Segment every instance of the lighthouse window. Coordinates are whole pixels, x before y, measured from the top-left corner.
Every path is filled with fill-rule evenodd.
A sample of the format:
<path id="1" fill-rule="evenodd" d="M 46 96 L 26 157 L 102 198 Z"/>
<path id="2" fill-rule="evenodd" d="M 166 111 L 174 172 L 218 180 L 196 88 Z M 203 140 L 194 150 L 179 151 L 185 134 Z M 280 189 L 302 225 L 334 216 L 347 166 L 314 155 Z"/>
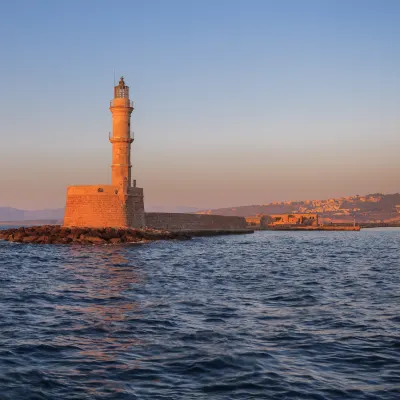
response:
<path id="1" fill-rule="evenodd" d="M 105 190 L 102 188 L 98 188 L 98 192 L 102 192 Z"/>

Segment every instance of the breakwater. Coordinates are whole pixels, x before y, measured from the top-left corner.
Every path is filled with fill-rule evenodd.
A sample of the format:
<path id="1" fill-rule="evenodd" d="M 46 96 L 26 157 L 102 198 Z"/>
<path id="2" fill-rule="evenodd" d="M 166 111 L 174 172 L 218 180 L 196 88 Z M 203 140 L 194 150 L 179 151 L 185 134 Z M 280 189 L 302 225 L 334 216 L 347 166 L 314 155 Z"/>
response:
<path id="1" fill-rule="evenodd" d="M 183 231 L 220 230 L 243 230 L 247 229 L 247 224 L 244 217 L 234 216 L 209 215 L 203 214 L 171 213 L 147 212 L 145 215 L 146 226 L 155 229 L 165 229 L 171 231 Z"/>

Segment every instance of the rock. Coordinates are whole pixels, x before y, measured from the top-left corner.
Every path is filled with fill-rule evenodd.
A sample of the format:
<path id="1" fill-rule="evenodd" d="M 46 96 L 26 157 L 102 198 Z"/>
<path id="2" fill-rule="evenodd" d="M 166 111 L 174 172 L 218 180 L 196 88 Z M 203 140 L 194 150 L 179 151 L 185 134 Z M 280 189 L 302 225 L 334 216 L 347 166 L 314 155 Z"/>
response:
<path id="1" fill-rule="evenodd" d="M 129 233 L 126 234 L 125 237 L 126 242 L 135 242 L 139 240 L 139 238 L 135 235 L 137 234 L 133 234 L 129 232 Z"/>
<path id="2" fill-rule="evenodd" d="M 73 228 L 70 233 L 72 233 L 70 234 L 75 236 L 73 237 L 77 237 L 79 238 L 81 234 L 84 234 L 84 230 L 80 228 Z"/>
<path id="3" fill-rule="evenodd" d="M 109 240 L 111 244 L 119 244 L 121 243 L 121 239 L 119 238 L 112 238 Z"/>
<path id="4" fill-rule="evenodd" d="M 38 237 L 36 236 L 26 236 L 22 238 L 22 242 L 25 243 L 31 243 L 38 239 Z"/>
<path id="5" fill-rule="evenodd" d="M 16 234 L 11 235 L 12 237 L 11 241 L 9 238 L 10 241 L 17 242 L 21 242 L 23 238 L 25 235 L 26 234 L 19 232 L 14 233 Z"/>
<path id="6" fill-rule="evenodd" d="M 116 232 L 116 236 L 118 236 L 122 238 L 124 237 L 127 231 L 126 229 L 118 229 Z"/>
<path id="7" fill-rule="evenodd" d="M 87 232 L 87 236 L 92 237 L 99 237 L 100 233 L 99 230 L 95 229 L 91 229 Z"/>
<path id="8" fill-rule="evenodd" d="M 97 236 L 88 236 L 86 237 L 86 241 L 87 241 L 93 244 L 101 244 L 105 243 L 105 240 Z"/>
<path id="9" fill-rule="evenodd" d="M 37 239 L 36 243 L 44 244 L 48 244 L 49 242 L 49 236 L 41 235 L 43 236 L 41 236 Z"/>
<path id="10" fill-rule="evenodd" d="M 58 237 L 56 240 L 56 244 L 66 244 L 70 243 L 69 239 L 66 237 Z"/>

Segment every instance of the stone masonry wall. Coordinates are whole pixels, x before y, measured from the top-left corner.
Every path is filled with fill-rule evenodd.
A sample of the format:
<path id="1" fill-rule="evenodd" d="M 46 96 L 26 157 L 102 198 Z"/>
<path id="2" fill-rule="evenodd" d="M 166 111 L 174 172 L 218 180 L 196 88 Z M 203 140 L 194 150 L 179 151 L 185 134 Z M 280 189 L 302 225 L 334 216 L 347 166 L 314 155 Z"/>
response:
<path id="1" fill-rule="evenodd" d="M 134 227 L 145 227 L 144 199 L 143 201 L 143 188 L 131 187 L 128 192 L 129 195 L 127 201 L 127 211 L 128 225 Z"/>
<path id="2" fill-rule="evenodd" d="M 216 215 L 193 214 L 179 213 L 159 213 L 151 212 L 145 214 L 146 227 L 157 229 L 178 230 L 224 230 L 247 229 L 247 224 L 244 217 L 231 216 L 231 217 Z"/>
<path id="3" fill-rule="evenodd" d="M 99 185 L 95 186 L 68 186 L 67 199 L 64 220 L 64 226 L 89 227 L 127 227 L 127 213 L 125 203 L 118 195 L 117 188 L 113 186 L 105 185 Z"/>

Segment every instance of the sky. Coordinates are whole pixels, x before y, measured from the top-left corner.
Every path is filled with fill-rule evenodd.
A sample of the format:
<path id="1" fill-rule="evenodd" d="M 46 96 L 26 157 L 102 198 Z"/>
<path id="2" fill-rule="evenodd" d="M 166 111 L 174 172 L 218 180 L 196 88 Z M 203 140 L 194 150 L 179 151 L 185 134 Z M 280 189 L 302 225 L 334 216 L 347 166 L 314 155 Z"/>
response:
<path id="1" fill-rule="evenodd" d="M 168 207 L 184 205 L 203 209 L 265 203 L 273 201 L 315 199 L 361 194 L 400 192 L 400 0 L 134 0 L 113 2 L 97 0 L 31 1 L 0 1 L 0 205 L 28 209 L 64 207 L 67 185 L 110 183 L 111 145 L 107 139 L 112 123 L 109 102 L 113 95 L 114 77 L 124 76 L 135 105 L 131 126 L 136 136 L 132 146 L 133 174 L 139 187 L 143 187 L 147 206 L 162 205 Z"/>

